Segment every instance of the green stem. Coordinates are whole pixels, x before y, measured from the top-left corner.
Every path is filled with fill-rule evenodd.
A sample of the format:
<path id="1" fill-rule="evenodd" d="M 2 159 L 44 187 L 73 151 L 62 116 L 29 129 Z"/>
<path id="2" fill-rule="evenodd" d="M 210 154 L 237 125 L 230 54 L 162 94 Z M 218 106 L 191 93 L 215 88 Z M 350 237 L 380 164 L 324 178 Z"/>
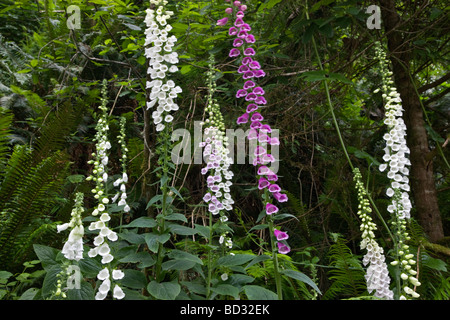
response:
<path id="1" fill-rule="evenodd" d="M 210 292 L 212 273 L 212 232 L 213 234 L 212 225 L 212 214 L 209 210 L 209 235 L 208 246 L 209 244 L 208 253 L 208 271 L 206 289 L 206 299 L 209 300 L 210 296 Z"/>
<path id="2" fill-rule="evenodd" d="M 274 232 L 273 217 L 270 215 L 268 215 L 267 218 L 269 230 L 269 234 L 272 254 L 272 258 L 274 269 L 274 275 L 276 284 L 276 288 L 279 301 L 283 299 L 283 297 L 281 279 L 281 277 L 279 271 L 278 257 L 277 248 L 274 238 Z M 269 199 L 269 194 L 268 196 L 267 188 L 264 189 L 265 200 Z"/>
<path id="3" fill-rule="evenodd" d="M 164 218 L 167 214 L 167 203 L 168 191 L 169 177 L 168 173 L 169 169 L 168 159 L 169 139 L 165 139 L 163 138 L 161 142 L 163 143 L 162 147 L 164 152 L 159 156 L 163 158 L 162 169 L 161 183 L 162 201 L 161 212 L 162 218 L 158 219 L 159 225 L 159 233 L 161 234 L 165 232 L 165 222 Z M 157 282 L 161 281 L 161 273 L 162 263 L 164 256 L 164 248 L 162 243 L 159 243 L 158 247 L 157 258 L 157 262 L 155 268 L 155 276 Z M 167 126 L 161 134 L 165 135 L 167 129 L 169 128 Z"/>

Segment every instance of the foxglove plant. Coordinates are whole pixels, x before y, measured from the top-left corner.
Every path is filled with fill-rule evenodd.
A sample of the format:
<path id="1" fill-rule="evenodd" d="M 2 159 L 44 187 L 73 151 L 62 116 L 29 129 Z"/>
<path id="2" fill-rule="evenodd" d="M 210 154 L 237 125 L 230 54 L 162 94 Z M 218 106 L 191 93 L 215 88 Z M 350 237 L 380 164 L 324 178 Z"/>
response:
<path id="1" fill-rule="evenodd" d="M 98 230 L 98 234 L 94 239 L 94 247 L 89 250 L 88 256 L 93 258 L 99 255 L 102 257 L 101 262 L 105 266 L 96 277 L 102 282 L 95 297 L 96 301 L 105 299 L 113 284 L 110 277 L 110 264 L 114 259 L 108 241 L 117 241 L 118 237 L 117 233 L 110 229 L 108 225 L 111 218 L 107 211 L 107 206 L 110 201 L 106 191 L 106 183 L 108 179 L 107 167 L 109 159 L 108 156 L 108 151 L 111 147 L 107 134 L 109 127 L 108 122 L 106 90 L 106 81 L 104 81 L 102 93 L 103 95 L 100 109 L 102 113 L 97 123 L 96 128 L 97 133 L 94 139 L 96 143 L 96 151 L 92 155 L 95 159 L 87 162 L 94 165 L 92 173 L 87 179 L 88 181 L 92 180 L 97 184 L 91 191 L 98 202 L 93 211 L 92 216 L 99 218 L 90 224 L 88 228 L 91 232 Z M 120 286 L 116 284 L 113 288 L 113 297 L 117 299 L 122 299 L 124 294 Z M 118 270 L 112 271 L 112 280 L 120 280 L 124 275 L 122 271 Z"/>
<path id="2" fill-rule="evenodd" d="M 146 37 L 145 42 L 145 51 L 144 56 L 148 59 L 149 65 L 147 72 L 151 81 L 147 81 L 146 88 L 151 90 L 147 104 L 147 109 L 156 107 L 152 114 L 153 121 L 156 126 L 156 131 L 161 131 L 165 128 L 166 124 L 171 123 L 174 119 L 170 112 L 180 109 L 175 100 L 182 91 L 180 87 L 175 85 L 175 81 L 167 79 L 167 72 L 171 73 L 177 72 L 178 54 L 172 49 L 178 39 L 174 35 L 168 36 L 173 27 L 167 21 L 174 13 L 164 8 L 169 1 L 163 0 L 150 0 L 150 4 L 155 5 L 157 10 L 149 9 L 146 10 L 146 14 L 145 21 L 147 28 L 145 32 Z"/>
<path id="3" fill-rule="evenodd" d="M 203 155 L 206 165 L 201 171 L 201 175 L 207 175 L 207 191 L 203 197 L 204 202 L 208 204 L 208 212 L 213 215 L 219 215 L 220 222 L 226 222 L 228 218 L 225 212 L 232 210 L 234 202 L 230 194 L 231 180 L 234 174 L 230 169 L 232 161 L 229 153 L 227 137 L 225 135 L 225 127 L 223 117 L 216 99 L 213 98 L 216 87 L 216 84 L 213 78 L 213 57 L 211 57 L 207 74 L 208 92 L 207 106 L 204 110 L 209 117 L 205 120 L 204 139 L 199 145 L 203 148 Z M 230 248 L 232 247 L 232 241 L 226 233 L 221 235 L 219 242 Z"/>
<path id="4" fill-rule="evenodd" d="M 123 210 L 126 214 L 130 211 L 130 207 L 127 202 L 126 184 L 128 181 L 128 177 L 126 169 L 126 164 L 127 154 L 128 150 L 125 141 L 125 128 L 126 120 L 123 116 L 120 119 L 120 133 L 117 137 L 118 141 L 121 146 L 122 155 L 120 159 L 121 164 L 122 168 L 122 176 L 114 181 L 113 185 L 116 187 L 120 186 L 118 191 L 112 199 L 112 203 L 116 202 L 119 197 L 118 206 L 123 206 Z"/>
<path id="5" fill-rule="evenodd" d="M 409 171 L 408 167 L 411 163 L 407 156 L 410 152 L 406 142 L 406 126 L 402 118 L 403 112 L 400 95 L 396 89 L 391 78 L 393 74 L 389 69 L 386 55 L 379 42 L 376 42 L 375 50 L 376 56 L 379 61 L 382 80 L 382 96 L 385 101 L 385 107 L 386 113 L 384 121 L 387 127 L 388 131 L 383 137 L 386 143 L 385 152 L 383 159 L 385 163 L 381 164 L 379 169 L 383 172 L 388 169 L 387 177 L 390 179 L 390 185 L 387 189 L 386 194 L 391 199 L 391 203 L 387 209 L 391 214 L 393 218 L 392 224 L 396 230 L 395 234 L 397 238 L 396 260 L 390 263 L 400 268 L 400 276 L 403 282 L 402 287 L 404 293 L 400 294 L 400 299 L 406 299 L 409 297 L 416 298 L 420 296 L 408 285 L 419 286 L 420 282 L 415 277 L 417 273 L 412 267 L 416 262 L 412 260 L 413 256 L 409 251 L 409 247 L 406 243 L 410 238 L 406 230 L 406 221 L 410 219 L 410 211 L 412 207 L 408 192 L 410 191 L 409 180 Z"/>
<path id="6" fill-rule="evenodd" d="M 370 206 L 366 191 L 362 182 L 362 176 L 358 168 L 353 168 L 354 179 L 358 195 L 358 215 L 361 221 L 362 240 L 360 244 L 361 249 L 365 249 L 366 253 L 363 259 L 363 263 L 366 267 L 369 263 L 365 277 L 366 279 L 368 292 L 370 293 L 375 290 L 374 296 L 388 300 L 393 300 L 393 292 L 389 289 L 391 279 L 390 281 L 389 273 L 385 259 L 383 248 L 379 246 L 375 238 L 376 225 L 372 222 L 371 214 L 372 210 Z"/>
<path id="7" fill-rule="evenodd" d="M 257 84 L 258 80 L 266 75 L 259 62 L 255 59 L 256 51 L 252 46 L 256 40 L 254 35 L 250 33 L 251 29 L 250 25 L 244 22 L 244 17 L 247 6 L 240 1 L 226 1 L 233 4 L 225 10 L 225 13 L 231 16 L 231 21 L 232 25 L 228 30 L 228 35 L 233 36 L 233 47 L 229 53 L 229 57 L 233 58 L 237 58 L 240 63 L 239 67 L 237 71 L 241 78 L 243 83 L 241 88 L 236 92 L 236 98 L 244 100 L 247 103 L 246 110 L 237 120 L 237 124 L 244 124 L 250 122 L 250 130 L 247 136 L 248 140 L 256 140 L 259 144 L 254 151 L 253 165 L 257 167 L 258 183 L 258 188 L 264 192 L 264 204 L 268 220 L 276 280 L 279 299 L 282 298 L 281 280 L 278 273 L 278 262 L 276 248 L 277 246 L 279 254 L 286 254 L 290 252 L 290 248 L 286 243 L 286 236 L 281 241 L 274 228 L 273 223 L 273 215 L 277 213 L 279 209 L 276 205 L 272 203 L 274 199 L 280 202 L 286 202 L 288 199 L 286 195 L 282 193 L 279 185 L 275 183 L 278 179 L 277 174 L 270 169 L 267 165 L 278 160 L 270 153 L 268 146 L 279 145 L 279 138 L 272 138 L 268 135 L 272 132 L 271 126 L 263 123 L 264 117 L 258 110 L 266 105 L 267 102 L 264 96 L 265 92 L 263 88 Z M 224 26 L 229 23 L 230 18 L 226 17 L 217 21 L 217 25 Z"/>
<path id="8" fill-rule="evenodd" d="M 209 64 L 209 69 L 207 73 L 207 85 L 208 89 L 207 104 L 205 111 L 207 117 L 202 125 L 204 126 L 203 135 L 203 140 L 198 147 L 203 148 L 203 158 L 206 164 L 201 170 L 201 175 L 207 175 L 207 190 L 202 200 L 207 204 L 207 208 L 209 215 L 209 242 L 210 246 L 208 250 L 208 273 L 206 281 L 206 295 L 209 299 L 211 290 L 212 264 L 212 260 L 213 216 L 219 216 L 219 223 L 225 223 L 228 219 L 227 212 L 232 210 L 234 202 L 230 194 L 231 180 L 234 174 L 230 169 L 232 161 L 231 157 L 229 156 L 228 139 L 225 135 L 225 126 L 223 116 L 220 110 L 220 106 L 214 96 L 216 88 L 216 83 L 214 79 L 214 58 L 211 54 Z M 232 238 L 228 235 L 228 231 L 222 231 L 219 238 L 219 244 L 229 249 L 233 247 Z"/>

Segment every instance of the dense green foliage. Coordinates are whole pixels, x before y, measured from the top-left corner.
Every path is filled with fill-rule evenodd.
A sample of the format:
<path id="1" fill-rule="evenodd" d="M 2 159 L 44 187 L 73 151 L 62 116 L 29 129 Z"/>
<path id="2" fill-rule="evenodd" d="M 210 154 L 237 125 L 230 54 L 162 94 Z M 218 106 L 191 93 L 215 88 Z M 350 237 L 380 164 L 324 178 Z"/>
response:
<path id="1" fill-rule="evenodd" d="M 121 176 L 124 162 L 129 178 L 127 185 L 129 212 L 124 212 L 116 203 L 110 204 L 111 226 L 119 235 L 119 241 L 110 245 L 115 257 L 112 267 L 124 270 L 123 284 L 126 299 L 277 299 L 277 281 L 284 287 L 284 299 L 369 299 L 362 261 L 360 220 L 352 171 L 336 131 L 337 123 L 350 161 L 360 169 L 369 193 L 379 211 L 373 218 L 378 227 L 376 236 L 389 258 L 394 255 L 393 238 L 384 221 L 391 220 L 387 207 L 390 201 L 385 195 L 388 177 L 377 169 L 383 157 L 385 127 L 382 93 L 372 93 L 381 86 L 378 63 L 374 57 L 374 40 L 385 42 L 383 30 L 371 30 L 366 27 L 368 1 L 309 1 L 309 7 L 299 0 L 249 0 L 246 18 L 257 38 L 257 56 L 267 75 L 262 81 L 268 103 L 263 115 L 273 127 L 280 129 L 280 165 L 278 182 L 290 199 L 282 207 L 278 223 L 289 235 L 290 254 L 278 255 L 280 274 L 277 278 L 270 248 L 270 238 L 253 165 L 233 164 L 233 212 L 226 223 L 212 222 L 202 199 L 207 187 L 199 164 L 172 164 L 169 155 L 174 144 L 168 131 L 157 132 L 145 111 L 147 98 L 144 20 L 149 1 L 115 0 L 76 1 L 56 0 L 20 1 L 6 0 L 0 6 L 0 269 L 0 299 L 54 299 L 57 280 L 69 263 L 60 252 L 67 234 L 57 232 L 56 225 L 69 222 L 76 192 L 85 193 L 86 250 L 78 265 L 83 276 L 80 290 L 69 290 L 68 299 L 94 299 L 97 275 L 103 265 L 87 256 L 93 232 L 87 229 L 96 200 L 91 193 L 94 183 L 85 178 L 93 174 L 92 156 L 95 152 L 96 123 L 103 115 L 110 126 L 109 177 L 104 190 L 115 195 L 113 181 Z M 175 14 L 171 22 L 173 34 L 178 38 L 179 71 L 172 78 L 183 90 L 178 99 L 179 110 L 174 116 L 173 129 L 185 128 L 194 136 L 194 121 L 205 120 L 204 110 L 208 103 L 207 73 L 211 54 L 215 57 L 214 80 L 217 85 L 215 94 L 228 129 L 237 129 L 236 120 L 242 113 L 236 99 L 236 67 L 228 55 L 232 43 L 225 29 L 216 25 L 226 8 L 225 1 L 183 1 L 169 1 L 169 7 Z M 448 70 L 449 10 L 444 1 L 432 1 L 419 11 L 425 28 L 413 41 L 411 74 L 421 99 L 429 143 L 433 151 L 434 175 L 440 213 L 445 236 L 450 233 L 450 192 L 448 132 L 450 115 Z M 421 283 L 417 290 L 422 300 L 446 300 L 450 299 L 449 242 L 445 237 L 438 243 L 431 243 L 413 208 L 407 228 Z M 406 21 L 401 30 L 407 32 L 414 22 L 412 5 L 399 1 L 398 10 Z M 68 5 L 78 5 L 81 13 L 81 28 L 68 29 Z M 220 234 L 232 234 L 235 255 L 225 255 L 218 243 Z M 124 153 L 119 142 L 121 116 L 125 122 L 126 162 L 121 160 Z M 107 111 L 102 110 L 102 83 L 105 78 L 107 82 L 106 99 Z M 394 267 L 388 266 L 393 279 L 398 278 Z"/>

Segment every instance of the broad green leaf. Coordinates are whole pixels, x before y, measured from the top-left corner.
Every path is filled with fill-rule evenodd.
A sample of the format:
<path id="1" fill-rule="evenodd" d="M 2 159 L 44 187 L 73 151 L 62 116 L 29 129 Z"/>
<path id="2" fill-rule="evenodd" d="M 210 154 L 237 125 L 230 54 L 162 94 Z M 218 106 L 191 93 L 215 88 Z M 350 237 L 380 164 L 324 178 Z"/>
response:
<path id="1" fill-rule="evenodd" d="M 165 270 L 180 270 L 184 271 L 193 268 L 196 264 L 197 263 L 189 260 L 180 260 L 176 259 L 178 260 L 169 260 L 163 263 L 162 264 L 162 269 Z"/>
<path id="2" fill-rule="evenodd" d="M 138 234 L 134 232 L 123 232 L 119 234 L 119 236 L 120 238 L 125 240 L 132 244 L 141 244 L 145 242 L 144 236 L 140 234 Z"/>
<path id="3" fill-rule="evenodd" d="M 177 297 L 181 290 L 181 286 L 177 283 L 171 282 L 165 282 L 159 283 L 155 281 L 153 281 L 148 284 L 147 289 L 150 294 L 156 298 L 162 300 L 173 300 Z"/>
<path id="4" fill-rule="evenodd" d="M 159 244 L 163 244 L 169 240 L 170 238 L 170 234 L 168 233 L 160 234 L 148 233 L 144 235 L 145 241 L 150 251 L 154 252 L 155 254 L 158 250 Z"/>
<path id="5" fill-rule="evenodd" d="M 61 265 L 54 265 L 45 270 L 47 271 L 47 272 L 42 285 L 42 294 L 43 298 L 46 298 L 52 295 L 53 292 L 56 291 L 57 280 L 59 279 L 58 276 L 62 270 L 60 266 Z"/>
<path id="6" fill-rule="evenodd" d="M 39 289 L 35 288 L 30 288 L 24 292 L 19 299 L 20 300 L 33 300 L 37 293 L 38 293 Z"/>
<path id="7" fill-rule="evenodd" d="M 157 262 L 155 260 L 150 253 L 142 251 L 143 252 L 135 252 L 126 256 L 119 260 L 120 262 L 127 263 L 139 263 L 137 267 L 140 268 L 144 268 L 152 266 Z"/>
<path id="8" fill-rule="evenodd" d="M 12 275 L 13 277 L 13 274 L 7 271 L 0 271 L 0 279 L 4 279 L 6 280 L 10 278 Z"/>
<path id="9" fill-rule="evenodd" d="M 243 264 L 251 260 L 256 257 L 254 255 L 242 254 L 236 254 L 234 255 L 230 255 L 224 256 L 218 259 L 217 261 L 217 265 L 224 266 L 238 266 Z"/>
<path id="10" fill-rule="evenodd" d="M 239 299 L 239 288 L 233 286 L 229 284 L 220 284 L 215 287 L 213 287 L 212 286 L 211 291 L 219 295 L 226 295 L 231 296 L 236 299 Z"/>
<path id="11" fill-rule="evenodd" d="M 94 300 L 95 296 L 95 293 L 93 288 L 91 284 L 83 280 L 80 284 L 80 289 L 69 289 L 67 293 L 67 299 L 70 300 Z"/>
<path id="12" fill-rule="evenodd" d="M 187 236 L 196 234 L 198 232 L 196 229 L 189 227 L 176 224 L 171 224 L 169 227 L 169 231 L 174 234 L 182 235 L 186 235 Z"/>
<path id="13" fill-rule="evenodd" d="M 167 255 L 171 258 L 174 259 L 191 261 L 198 264 L 203 265 L 203 261 L 197 256 L 193 254 L 184 251 L 178 250 L 173 250 Z"/>
<path id="14" fill-rule="evenodd" d="M 147 281 L 145 276 L 143 272 L 137 270 L 131 269 L 127 269 L 123 270 L 125 276 L 119 281 L 121 285 L 134 289 L 143 289 L 147 285 Z"/>
<path id="15" fill-rule="evenodd" d="M 292 270 L 283 270 L 281 273 L 291 278 L 298 280 L 307 284 L 313 288 L 317 293 L 321 294 L 321 292 L 315 283 L 306 275 L 298 271 Z"/>
<path id="16" fill-rule="evenodd" d="M 278 300 L 278 298 L 277 294 L 272 291 L 262 287 L 254 285 L 247 285 L 243 287 L 244 291 L 247 296 L 249 300 Z"/>
<path id="17" fill-rule="evenodd" d="M 152 228 L 156 226 L 157 225 L 156 221 L 152 218 L 148 217 L 140 217 L 126 225 L 121 226 L 127 228 Z"/>
<path id="18" fill-rule="evenodd" d="M 34 250 L 44 269 L 48 271 L 48 269 L 54 266 L 59 264 L 56 260 L 57 255 L 59 251 L 57 249 L 42 245 L 38 244 L 34 244 L 33 246 Z"/>
<path id="19" fill-rule="evenodd" d="M 178 213 L 172 213 L 162 217 L 164 218 L 162 219 L 173 221 L 181 221 L 187 223 L 188 221 L 186 217 L 182 214 Z"/>

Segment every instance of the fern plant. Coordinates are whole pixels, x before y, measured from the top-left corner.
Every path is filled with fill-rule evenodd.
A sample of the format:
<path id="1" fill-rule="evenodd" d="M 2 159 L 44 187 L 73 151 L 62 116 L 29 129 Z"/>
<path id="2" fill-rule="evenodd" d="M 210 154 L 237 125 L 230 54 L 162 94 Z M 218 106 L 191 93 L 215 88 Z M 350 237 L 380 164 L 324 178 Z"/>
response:
<path id="1" fill-rule="evenodd" d="M 53 224 L 49 217 L 49 213 L 56 202 L 58 192 L 63 184 L 63 179 L 67 173 L 68 165 L 67 156 L 61 152 L 57 152 L 52 155 L 33 165 L 33 150 L 26 146 L 16 146 L 6 166 L 0 182 L 0 269 L 14 270 L 15 266 L 19 266 L 25 261 L 33 243 L 53 230 Z"/>
<path id="2" fill-rule="evenodd" d="M 331 285 L 325 293 L 323 297 L 324 300 L 329 300 L 338 299 L 361 296 L 366 293 L 366 284 L 364 276 L 364 271 L 358 258 L 354 256 L 349 247 L 347 246 L 342 238 L 338 238 L 335 244 L 330 247 L 328 254 L 330 261 L 330 265 L 332 268 L 329 272 L 329 278 L 332 282 Z"/>

